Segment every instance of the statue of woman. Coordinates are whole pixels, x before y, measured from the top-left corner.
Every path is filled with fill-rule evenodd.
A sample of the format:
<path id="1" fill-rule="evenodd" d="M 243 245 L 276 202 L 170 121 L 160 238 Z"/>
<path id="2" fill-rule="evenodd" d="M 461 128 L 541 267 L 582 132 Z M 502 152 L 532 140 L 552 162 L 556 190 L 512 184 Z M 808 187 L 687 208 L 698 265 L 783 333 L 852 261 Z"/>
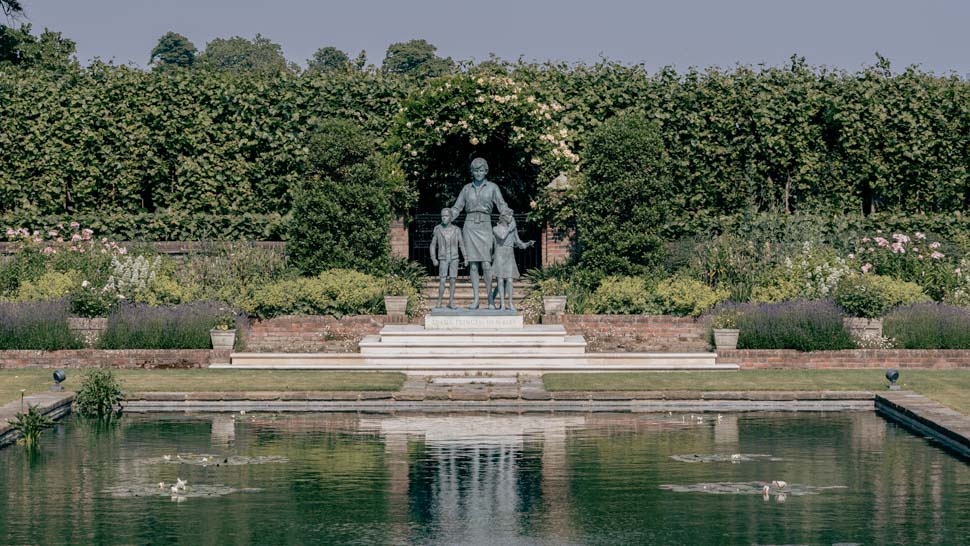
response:
<path id="1" fill-rule="evenodd" d="M 480 275 L 484 276 L 489 309 L 493 306 L 491 263 L 491 253 L 494 241 L 492 232 L 491 215 L 493 207 L 497 207 L 501 215 L 508 207 L 497 185 L 485 179 L 488 169 L 487 162 L 481 158 L 476 158 L 471 162 L 470 169 L 473 181 L 464 185 L 452 209 L 452 218 L 456 218 L 461 211 L 465 209 L 466 215 L 462 230 L 462 234 L 473 290 L 473 301 L 468 309 L 479 309 Z"/>

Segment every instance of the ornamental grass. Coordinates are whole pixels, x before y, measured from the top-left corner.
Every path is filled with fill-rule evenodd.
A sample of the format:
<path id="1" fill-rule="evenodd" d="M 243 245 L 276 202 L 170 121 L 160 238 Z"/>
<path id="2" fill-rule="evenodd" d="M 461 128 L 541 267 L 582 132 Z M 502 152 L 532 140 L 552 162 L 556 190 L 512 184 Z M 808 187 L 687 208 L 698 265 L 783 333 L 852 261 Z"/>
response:
<path id="1" fill-rule="evenodd" d="M 737 328 L 740 329 L 738 344 L 738 349 L 791 349 L 801 351 L 813 351 L 850 349 L 855 347 L 853 340 L 843 324 L 843 315 L 834 303 L 824 300 L 798 300 L 777 303 L 761 304 L 747 304 L 738 306 Z"/>
<path id="2" fill-rule="evenodd" d="M 78 349 L 84 346 L 81 341 L 68 327 L 68 304 L 64 301 L 31 301 L 29 302 L 7 303 L 0 302 L 0 350 L 45 350 Z"/>
<path id="3" fill-rule="evenodd" d="M 885 317 L 883 327 L 886 337 L 895 338 L 897 347 L 907 349 L 970 349 L 970 310 L 957 306 L 930 302 L 926 302 L 898 308 Z"/>
<path id="4" fill-rule="evenodd" d="M 209 331 L 220 322 L 221 317 L 225 315 L 225 305 L 209 302 L 195 302 L 170 306 L 151 306 L 143 304 L 120 306 L 108 318 L 107 327 L 98 344 L 99 348 L 106 349 L 207 349 L 211 347 Z"/>

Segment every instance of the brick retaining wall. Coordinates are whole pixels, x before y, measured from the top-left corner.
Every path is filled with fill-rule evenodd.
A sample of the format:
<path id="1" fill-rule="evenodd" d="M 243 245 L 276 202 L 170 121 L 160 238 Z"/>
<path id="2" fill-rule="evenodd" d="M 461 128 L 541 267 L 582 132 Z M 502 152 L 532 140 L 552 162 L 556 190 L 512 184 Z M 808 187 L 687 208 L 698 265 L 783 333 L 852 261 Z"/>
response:
<path id="1" fill-rule="evenodd" d="M 245 336 L 246 351 L 254 352 L 358 352 L 359 341 L 366 335 L 376 335 L 384 325 L 395 321 L 386 315 L 352 315 L 338 319 L 331 316 L 285 316 L 254 322 Z"/>
<path id="2" fill-rule="evenodd" d="M 184 349 L 174 350 L 150 350 L 142 349 L 112 350 L 82 349 L 77 350 L 42 351 L 28 350 L 10 350 L 0 351 L 0 369 L 19 368 L 129 368 L 162 369 L 207 368 L 211 363 L 229 362 L 229 350 Z"/>
<path id="3" fill-rule="evenodd" d="M 743 369 L 766 369 L 770 368 L 787 369 L 856 368 L 957 368 L 970 367 L 970 350 L 917 350 L 895 349 L 868 349 L 856 350 L 801 352 L 792 350 L 740 350 L 718 351 L 717 364 L 737 364 Z"/>
<path id="4" fill-rule="evenodd" d="M 543 324 L 563 324 L 569 335 L 583 335 L 588 343 L 587 352 L 706 352 L 710 350 L 707 338 L 707 326 L 691 318 L 660 315 L 579 315 L 567 314 L 556 316 L 545 315 L 542 320 Z"/>

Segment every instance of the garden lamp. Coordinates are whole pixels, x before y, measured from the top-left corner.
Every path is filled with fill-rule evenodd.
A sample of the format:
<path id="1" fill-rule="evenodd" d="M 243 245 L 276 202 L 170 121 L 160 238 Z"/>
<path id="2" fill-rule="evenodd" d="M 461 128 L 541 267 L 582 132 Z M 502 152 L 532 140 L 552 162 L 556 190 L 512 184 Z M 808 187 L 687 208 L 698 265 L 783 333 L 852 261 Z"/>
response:
<path id="1" fill-rule="evenodd" d="M 894 368 L 890 368 L 886 373 L 886 378 L 890 381 L 889 390 L 900 390 L 900 387 L 896 383 L 899 377 L 899 371 Z"/>
<path id="2" fill-rule="evenodd" d="M 63 387 L 61 383 L 66 380 L 67 376 L 65 371 L 61 369 L 53 371 L 54 386 L 53 384 L 50 388 L 51 391 L 62 391 Z"/>

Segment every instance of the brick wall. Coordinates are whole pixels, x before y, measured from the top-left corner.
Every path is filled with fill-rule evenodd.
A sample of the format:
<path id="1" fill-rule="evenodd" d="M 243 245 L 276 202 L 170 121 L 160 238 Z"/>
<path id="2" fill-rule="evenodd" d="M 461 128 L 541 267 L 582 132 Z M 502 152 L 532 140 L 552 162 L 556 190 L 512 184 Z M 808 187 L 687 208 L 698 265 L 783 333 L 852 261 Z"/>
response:
<path id="1" fill-rule="evenodd" d="M 381 328 L 386 324 L 400 321 L 384 315 L 353 315 L 337 319 L 331 316 L 285 316 L 254 322 L 245 336 L 246 351 L 255 352 L 357 352 L 359 342 L 363 336 L 378 334 Z"/>
<path id="2" fill-rule="evenodd" d="M 547 225 L 543 231 L 541 244 L 542 254 L 541 260 L 544 267 L 568 261 L 573 250 L 573 242 L 572 234 L 568 232 L 552 228 L 551 226 Z"/>
<path id="3" fill-rule="evenodd" d="M 229 363 L 229 350 L 220 351 L 200 349 L 162 350 L 148 350 L 142 349 L 114 350 L 82 349 L 77 350 L 42 351 L 26 350 L 10 350 L 0 351 L 0 369 L 9 368 L 132 368 L 159 369 L 186 368 L 204 368 L 215 362 Z"/>
<path id="4" fill-rule="evenodd" d="M 706 326 L 688 317 L 680 317 L 656 315 L 577 315 L 568 314 L 559 316 L 544 316 L 542 320 L 543 324 L 563 324 L 569 335 L 583 335 L 587 342 L 587 352 L 705 352 L 709 350 Z"/>
<path id="5" fill-rule="evenodd" d="M 791 369 L 850 368 L 953 368 L 970 367 L 970 350 L 942 350 L 869 349 L 857 350 L 802 352 L 790 350 L 742 350 L 718 351 L 717 364 L 737 364 L 743 369 L 764 369 L 768 368 Z"/>
<path id="6" fill-rule="evenodd" d="M 408 228 L 404 223 L 403 219 L 399 217 L 393 220 L 389 228 L 389 236 L 391 248 L 391 255 L 395 257 L 409 258 L 409 237 Z"/>

